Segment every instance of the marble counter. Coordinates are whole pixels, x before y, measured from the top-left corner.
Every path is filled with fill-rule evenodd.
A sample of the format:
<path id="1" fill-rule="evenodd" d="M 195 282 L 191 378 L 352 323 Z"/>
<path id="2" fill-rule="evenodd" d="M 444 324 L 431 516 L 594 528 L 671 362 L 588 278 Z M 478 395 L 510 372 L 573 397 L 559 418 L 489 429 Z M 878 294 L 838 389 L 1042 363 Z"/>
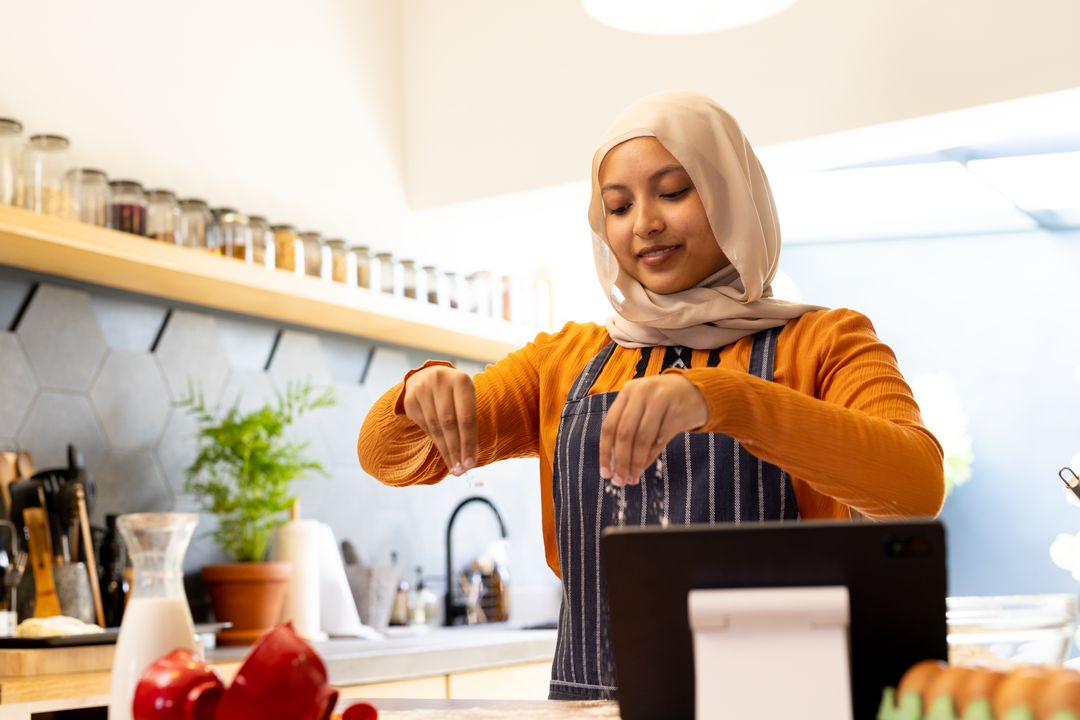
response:
<path id="1" fill-rule="evenodd" d="M 472 700 L 421 700 L 387 699 L 369 701 L 378 711 L 380 720 L 492 720 L 574 720 L 603 720 L 617 720 L 619 716 L 617 703 L 596 701 L 575 702 L 553 701 L 494 701 Z"/>

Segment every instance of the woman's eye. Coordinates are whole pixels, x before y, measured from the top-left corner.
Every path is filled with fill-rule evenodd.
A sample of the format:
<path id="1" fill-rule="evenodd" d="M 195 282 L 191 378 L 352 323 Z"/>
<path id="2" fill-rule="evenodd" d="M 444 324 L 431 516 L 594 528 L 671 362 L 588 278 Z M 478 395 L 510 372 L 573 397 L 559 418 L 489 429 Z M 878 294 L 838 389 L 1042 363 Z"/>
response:
<path id="1" fill-rule="evenodd" d="M 680 190 L 674 192 L 661 194 L 661 197 L 665 199 L 677 199 L 682 197 L 688 193 L 693 186 L 688 186 Z"/>
<path id="2" fill-rule="evenodd" d="M 609 214 L 619 216 L 624 215 L 628 210 L 630 206 L 629 204 L 627 204 L 614 208 L 608 210 Z"/>

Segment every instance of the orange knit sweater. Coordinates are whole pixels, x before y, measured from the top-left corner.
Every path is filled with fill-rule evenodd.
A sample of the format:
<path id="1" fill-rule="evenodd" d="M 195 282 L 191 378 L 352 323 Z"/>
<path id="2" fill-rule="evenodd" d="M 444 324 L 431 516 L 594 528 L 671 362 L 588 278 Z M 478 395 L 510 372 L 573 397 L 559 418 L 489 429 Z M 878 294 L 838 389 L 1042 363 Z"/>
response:
<path id="1" fill-rule="evenodd" d="M 746 337 L 721 350 L 719 366 L 707 368 L 708 351 L 693 351 L 690 369 L 664 371 L 682 373 L 701 390 L 708 402 L 709 419 L 702 431 L 723 433 L 738 439 L 750 453 L 790 473 L 802 518 L 848 518 L 850 509 L 872 518 L 937 515 L 944 498 L 942 452 L 939 443 L 922 424 L 919 410 L 890 348 L 880 341 L 867 317 L 847 309 L 811 312 L 787 324 L 778 337 L 773 382 L 747 374 L 752 338 Z M 511 457 L 539 457 L 543 532 L 547 562 L 558 575 L 559 569 L 553 515 L 552 468 L 559 418 L 571 384 L 588 361 L 611 340 L 604 326 L 569 323 L 559 333 L 540 333 L 535 340 L 475 376 L 478 431 L 478 466 Z M 358 453 L 363 470 L 387 485 L 436 484 L 449 473 L 430 439 L 402 412 L 404 384 L 416 368 L 372 406 L 359 435 Z M 617 347 L 590 393 L 614 392 L 634 376 L 641 350 Z M 652 353 L 646 375 L 656 374 L 663 360 L 663 352 Z"/>

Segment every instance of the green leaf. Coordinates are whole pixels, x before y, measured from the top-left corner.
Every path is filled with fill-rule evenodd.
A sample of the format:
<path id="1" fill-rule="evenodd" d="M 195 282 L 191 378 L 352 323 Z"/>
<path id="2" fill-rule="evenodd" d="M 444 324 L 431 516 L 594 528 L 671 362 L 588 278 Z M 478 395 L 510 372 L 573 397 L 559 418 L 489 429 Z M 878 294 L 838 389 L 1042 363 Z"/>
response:
<path id="1" fill-rule="evenodd" d="M 307 444 L 285 440 L 286 430 L 300 417 L 312 411 L 336 405 L 333 389 L 329 387 L 317 391 L 310 381 L 291 381 L 275 400 L 247 413 L 240 412 L 238 398 L 226 409 L 210 409 L 196 384 L 190 381 L 188 394 L 175 404 L 186 409 L 196 422 L 197 456 L 186 472 L 185 491 L 195 497 L 202 510 L 218 516 L 220 524 L 213 537 L 228 554 L 240 562 L 264 560 L 273 533 L 285 521 L 285 515 L 296 499 L 291 489 L 292 482 L 311 474 L 328 475 L 320 463 L 304 457 Z"/>

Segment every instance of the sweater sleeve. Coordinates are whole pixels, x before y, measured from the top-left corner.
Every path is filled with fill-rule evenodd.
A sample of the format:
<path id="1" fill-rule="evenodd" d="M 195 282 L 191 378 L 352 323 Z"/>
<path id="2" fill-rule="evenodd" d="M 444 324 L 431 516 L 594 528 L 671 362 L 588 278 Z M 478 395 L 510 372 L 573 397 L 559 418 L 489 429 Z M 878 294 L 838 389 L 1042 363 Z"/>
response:
<path id="1" fill-rule="evenodd" d="M 542 333 L 535 340 L 474 376 L 477 408 L 477 467 L 505 458 L 537 456 L 539 443 L 539 356 L 548 336 Z M 406 383 L 412 375 L 434 364 L 450 365 L 442 361 L 429 361 L 421 367 L 410 371 L 402 382 L 392 387 L 375 402 L 364 421 L 358 438 L 357 449 L 361 467 L 369 474 L 387 485 L 401 486 L 437 483 L 449 473 L 431 439 L 404 414 L 403 403 Z"/>
<path id="2" fill-rule="evenodd" d="M 872 518 L 937 515 L 945 496 L 941 445 L 922 424 L 919 409 L 890 348 L 878 339 L 869 319 L 851 310 L 839 310 L 824 314 L 836 321 L 817 329 L 798 347 L 796 364 L 814 367 L 814 395 L 730 369 L 708 368 L 679 370 L 701 390 L 709 406 L 709 420 L 700 430 L 730 434 L 760 459 L 777 465 L 818 491 Z"/>

